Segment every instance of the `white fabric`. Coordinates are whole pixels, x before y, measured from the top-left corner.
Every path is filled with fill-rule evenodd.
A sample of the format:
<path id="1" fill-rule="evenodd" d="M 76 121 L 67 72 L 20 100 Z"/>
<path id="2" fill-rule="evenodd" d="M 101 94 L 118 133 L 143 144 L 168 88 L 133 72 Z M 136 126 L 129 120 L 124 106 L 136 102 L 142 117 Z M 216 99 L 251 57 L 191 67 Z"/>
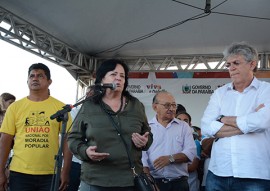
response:
<path id="1" fill-rule="evenodd" d="M 77 158 L 73 155 L 72 160 L 74 162 L 81 164 L 83 162 Z"/>
<path id="2" fill-rule="evenodd" d="M 201 126 L 203 134 L 210 137 L 216 134 L 223 124 L 215 120 L 221 115 L 230 116 L 237 116 L 236 122 L 239 128 L 244 134 L 225 138 L 221 138 L 213 144 L 210 164 L 208 169 L 218 176 L 231 176 L 243 178 L 253 178 L 266 179 L 270 180 L 270 149 L 269 145 L 270 137 L 270 83 L 260 81 L 254 78 L 250 86 L 248 87 L 241 93 L 233 89 L 232 83 L 227 84 L 217 89 L 211 97 L 208 105 L 204 113 Z M 265 106 L 257 112 L 255 110 L 260 104 L 264 104 Z"/>

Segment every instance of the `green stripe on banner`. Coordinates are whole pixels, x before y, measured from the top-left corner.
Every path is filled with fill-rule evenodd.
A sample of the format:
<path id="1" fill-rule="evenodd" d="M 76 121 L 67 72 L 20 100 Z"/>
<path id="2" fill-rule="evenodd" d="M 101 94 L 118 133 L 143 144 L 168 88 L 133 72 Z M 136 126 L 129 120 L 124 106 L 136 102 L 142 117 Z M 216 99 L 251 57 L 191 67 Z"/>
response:
<path id="1" fill-rule="evenodd" d="M 177 78 L 193 78 L 194 73 L 192 72 L 177 72 L 176 75 L 177 73 Z"/>

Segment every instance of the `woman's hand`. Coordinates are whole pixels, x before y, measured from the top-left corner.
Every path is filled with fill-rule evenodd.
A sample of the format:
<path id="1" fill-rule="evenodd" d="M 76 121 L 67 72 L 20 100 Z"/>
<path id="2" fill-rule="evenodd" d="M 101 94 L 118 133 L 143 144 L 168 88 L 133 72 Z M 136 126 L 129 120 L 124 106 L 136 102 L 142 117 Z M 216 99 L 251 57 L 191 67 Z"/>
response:
<path id="1" fill-rule="evenodd" d="M 86 149 L 86 153 L 91 160 L 96 161 L 100 161 L 106 158 L 111 154 L 107 153 L 100 153 L 96 152 L 97 146 L 90 146 Z"/>
<path id="2" fill-rule="evenodd" d="M 148 141 L 148 138 L 149 132 L 147 132 L 143 135 L 138 134 L 140 133 L 133 133 L 132 136 L 132 140 L 134 144 L 137 148 L 141 148 L 145 147 Z"/>

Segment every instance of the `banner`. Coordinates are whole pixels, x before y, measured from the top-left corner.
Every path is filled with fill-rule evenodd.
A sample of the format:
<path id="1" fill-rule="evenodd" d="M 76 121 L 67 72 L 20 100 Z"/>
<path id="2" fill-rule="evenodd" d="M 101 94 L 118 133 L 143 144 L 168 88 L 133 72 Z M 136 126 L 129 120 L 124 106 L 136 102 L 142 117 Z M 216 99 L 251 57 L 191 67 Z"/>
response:
<path id="1" fill-rule="evenodd" d="M 176 98 L 176 103 L 181 104 L 186 108 L 187 112 L 191 115 L 192 119 L 192 125 L 200 127 L 200 121 L 202 117 L 211 95 L 217 88 L 227 83 L 231 82 L 227 72 L 218 72 L 220 73 L 215 72 L 215 76 L 212 72 L 204 73 L 206 72 L 200 73 L 187 73 L 183 74 L 171 73 L 167 73 L 164 77 L 162 74 L 154 73 L 147 73 L 148 75 L 142 73 L 138 76 L 131 74 L 131 78 L 129 78 L 129 84 L 127 89 L 132 95 L 136 97 L 144 104 L 147 116 L 149 120 L 155 116 L 155 112 L 152 108 L 152 100 L 155 94 L 160 91 L 167 91 L 171 93 Z M 260 80 L 266 81 L 270 82 L 270 78 L 261 78 Z M 220 74 L 217 77 L 216 74 Z M 222 77 L 224 78 L 217 78 Z"/>

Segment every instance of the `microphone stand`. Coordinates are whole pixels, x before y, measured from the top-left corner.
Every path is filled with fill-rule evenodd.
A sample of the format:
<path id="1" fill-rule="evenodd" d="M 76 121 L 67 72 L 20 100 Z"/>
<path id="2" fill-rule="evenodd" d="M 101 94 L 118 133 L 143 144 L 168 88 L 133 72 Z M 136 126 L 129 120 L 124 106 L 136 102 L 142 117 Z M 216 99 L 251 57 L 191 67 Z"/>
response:
<path id="1" fill-rule="evenodd" d="M 71 111 L 71 107 L 70 106 L 68 110 L 67 107 L 69 105 L 67 105 L 63 107 L 66 112 L 62 114 L 57 117 L 57 121 L 60 122 L 62 121 L 62 125 L 61 136 L 60 144 L 57 155 L 55 157 L 55 166 L 56 174 L 53 175 L 53 177 L 50 191 L 55 191 L 59 190 L 60 177 L 62 165 L 63 157 L 62 153 L 63 149 L 64 142 L 64 138 L 66 130 L 66 127 L 68 119 L 68 112 Z M 56 168 L 57 166 L 57 170 Z M 51 117 L 52 119 L 52 116 Z"/>
<path id="2" fill-rule="evenodd" d="M 73 108 L 84 103 L 84 102 L 88 101 L 101 94 L 102 94 L 104 89 L 99 88 L 97 91 L 95 88 L 93 95 L 85 97 L 87 98 L 83 100 L 74 104 L 75 105 L 65 105 L 62 110 L 58 110 L 55 114 L 51 115 L 50 118 L 51 120 L 55 119 L 59 122 L 63 121 L 62 122 L 62 127 L 60 144 L 58 152 L 56 156 L 55 157 L 55 168 L 56 172 L 53 176 L 52 182 L 51 186 L 50 191 L 58 191 L 59 189 L 60 177 L 63 159 L 62 153 L 63 151 L 64 139 L 66 132 L 66 127 L 68 119 L 68 111 L 69 113 L 72 109 Z"/>

